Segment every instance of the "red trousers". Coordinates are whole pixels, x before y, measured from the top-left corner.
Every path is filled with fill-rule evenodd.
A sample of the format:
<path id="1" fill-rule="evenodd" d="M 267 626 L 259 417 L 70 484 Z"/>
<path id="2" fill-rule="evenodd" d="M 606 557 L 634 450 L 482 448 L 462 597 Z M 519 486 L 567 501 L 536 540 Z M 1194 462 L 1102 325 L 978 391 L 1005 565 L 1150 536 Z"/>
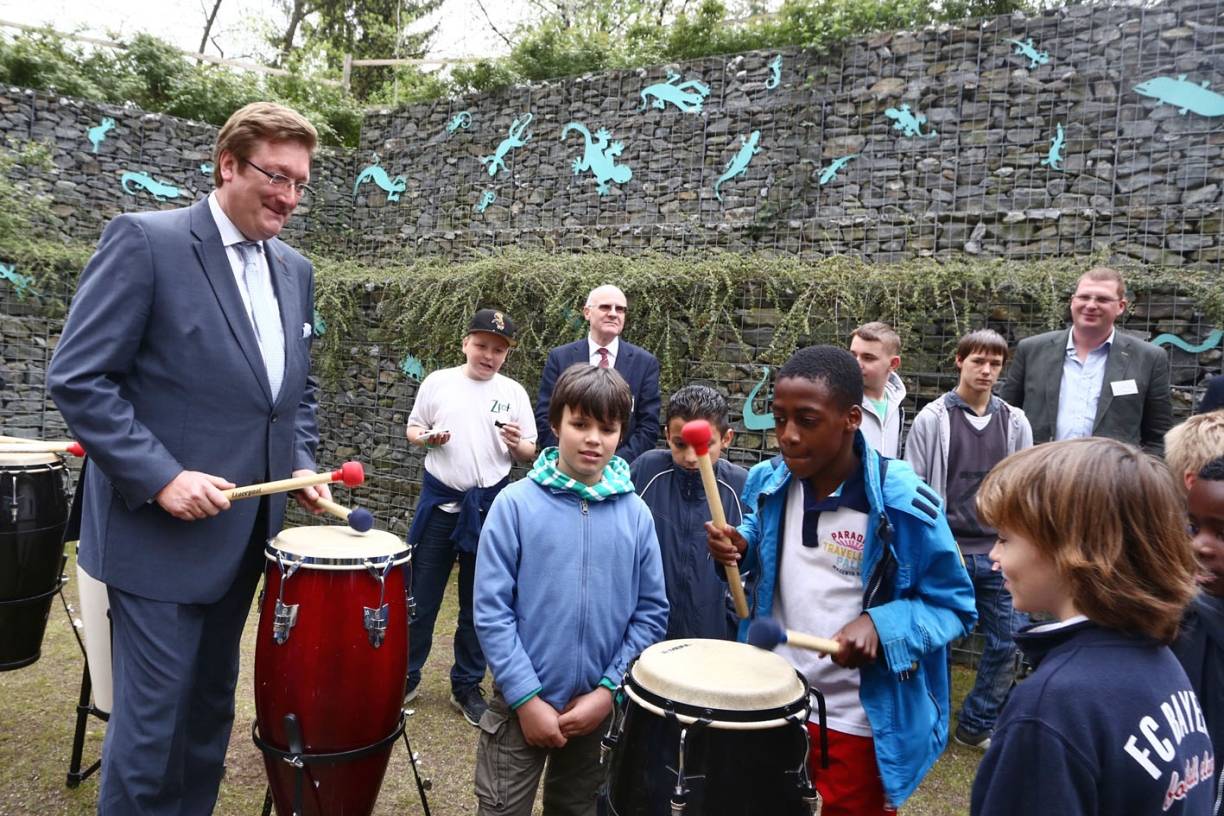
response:
<path id="1" fill-rule="evenodd" d="M 827 770 L 820 767 L 819 727 L 814 723 L 807 723 L 811 744 L 808 760 L 809 770 L 816 787 L 823 799 L 822 816 L 896 816 L 897 811 L 887 807 L 875 755 L 873 738 L 861 737 L 828 730 L 829 756 Z"/>

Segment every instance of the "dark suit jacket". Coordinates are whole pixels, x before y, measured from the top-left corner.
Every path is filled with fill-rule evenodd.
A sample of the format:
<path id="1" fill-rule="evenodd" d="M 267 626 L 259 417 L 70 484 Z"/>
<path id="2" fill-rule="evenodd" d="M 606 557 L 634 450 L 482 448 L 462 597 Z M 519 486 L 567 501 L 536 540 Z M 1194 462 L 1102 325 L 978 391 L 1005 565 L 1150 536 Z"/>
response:
<path id="1" fill-rule="evenodd" d="M 1093 435 L 1112 438 L 1141 447 L 1152 453 L 1163 454 L 1163 436 L 1172 424 L 1169 360 L 1166 352 L 1158 347 L 1117 330 L 1107 359 L 1093 428 Z M 1022 340 L 1016 350 L 999 394 L 1005 401 L 1023 409 L 1031 424 L 1035 444 L 1055 439 L 1062 373 L 1069 333 L 1068 329 L 1049 332 Z M 1137 394 L 1114 396 L 1110 382 L 1135 380 Z"/>
<path id="2" fill-rule="evenodd" d="M 1197 413 L 1205 413 L 1224 408 L 1224 375 L 1218 375 L 1209 379 L 1205 392 L 1197 408 Z"/>
<path id="3" fill-rule="evenodd" d="M 150 500 L 183 469 L 219 475 L 241 485 L 288 477 L 296 468 L 314 468 L 316 383 L 309 371 L 313 304 L 313 271 L 309 262 L 278 239 L 266 241 L 266 255 L 281 311 L 286 357 L 279 398 L 273 401 L 259 347 L 206 198 L 185 209 L 120 215 L 107 226 L 96 251 L 81 276 L 65 328 L 48 371 L 48 389 L 72 431 L 88 451 L 91 463 L 85 474 L 80 563 L 90 575 L 121 590 L 154 600 L 187 603 L 215 603 L 233 582 L 253 533 L 260 501 L 243 499 L 215 517 L 192 522 L 178 521 Z M 286 494 L 268 497 L 267 527 L 260 537 L 272 537 L 281 528 Z"/>
<path id="4" fill-rule="evenodd" d="M 659 437 L 661 400 L 659 386 L 660 367 L 657 359 L 650 352 L 627 342 L 621 337 L 614 368 L 629 384 L 633 397 L 631 420 L 616 454 L 630 463 L 644 452 L 655 448 Z M 578 341 L 554 348 L 549 353 L 543 373 L 535 410 L 539 449 L 557 444 L 548 420 L 550 398 L 557 379 L 564 370 L 575 363 L 589 363 L 588 341 L 586 337 Z"/>

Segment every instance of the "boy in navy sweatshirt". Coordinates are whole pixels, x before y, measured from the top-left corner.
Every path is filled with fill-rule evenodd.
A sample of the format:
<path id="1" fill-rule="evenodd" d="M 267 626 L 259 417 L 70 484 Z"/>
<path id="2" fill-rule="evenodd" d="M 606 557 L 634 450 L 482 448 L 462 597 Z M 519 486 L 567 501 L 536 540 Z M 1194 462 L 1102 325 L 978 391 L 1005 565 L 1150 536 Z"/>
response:
<path id="1" fill-rule="evenodd" d="M 709 422 L 714 432 L 709 450 L 727 523 L 737 527 L 743 515 L 739 498 L 747 477 L 747 470 L 720 457 L 722 450 L 731 443 L 734 433 L 729 426 L 727 401 L 720 393 L 705 385 L 688 385 L 673 393 L 668 402 L 666 431 L 669 450 L 651 450 L 638 457 L 631 465 L 631 476 L 637 492 L 650 509 L 655 522 L 662 557 L 669 608 L 667 639 L 688 638 L 735 639 L 734 613 L 725 583 L 711 568 L 704 523 L 710 516 L 695 452 L 684 439 L 681 430 L 688 421 L 703 419 Z"/>
<path id="2" fill-rule="evenodd" d="M 634 492 L 626 461 L 614 455 L 629 419 L 632 396 L 628 385 L 615 370 L 581 363 L 568 368 L 555 383 L 548 420 L 559 443 L 543 450 L 526 478 L 507 487 L 494 501 L 480 536 L 475 579 L 475 627 L 494 677 L 495 695 L 481 720 L 475 783 L 480 815 L 530 816 L 541 773 L 547 764 L 542 805 L 546 816 L 594 816 L 600 779 L 599 742 L 612 710 L 612 694 L 634 656 L 663 637 L 667 621 L 667 603 L 658 546 L 650 511 Z"/>
<path id="3" fill-rule="evenodd" d="M 1011 692 L 972 787 L 972 816 L 1051 814 L 1062 816 L 1147 816 L 1161 813 L 1201 816 L 1211 813 L 1216 779 L 1215 758 L 1202 708 L 1183 669 L 1166 645 L 1175 638 L 1182 613 L 1194 594 L 1195 567 L 1178 490 L 1165 465 L 1131 446 L 1105 438 L 1082 438 L 1038 446 L 1013 455 L 994 468 L 978 490 L 978 506 L 983 519 L 999 532 L 990 557 L 1000 568 L 1018 611 L 1050 614 L 1057 620 L 1022 630 L 1016 641 L 1036 669 Z"/>

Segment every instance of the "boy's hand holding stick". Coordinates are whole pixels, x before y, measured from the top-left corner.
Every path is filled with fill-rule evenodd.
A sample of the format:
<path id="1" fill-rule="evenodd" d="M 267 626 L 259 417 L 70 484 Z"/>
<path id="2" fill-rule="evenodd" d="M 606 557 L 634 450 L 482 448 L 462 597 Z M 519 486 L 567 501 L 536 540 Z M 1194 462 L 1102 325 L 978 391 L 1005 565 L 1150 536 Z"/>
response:
<path id="1" fill-rule="evenodd" d="M 708 422 L 702 418 L 685 423 L 681 433 L 686 442 L 693 448 L 698 457 L 698 464 L 714 527 L 720 535 L 724 535 L 727 525 L 709 452 L 709 446 L 713 438 L 713 432 Z M 734 603 L 737 616 L 743 620 L 750 616 L 737 564 L 723 561 L 728 584 Z"/>

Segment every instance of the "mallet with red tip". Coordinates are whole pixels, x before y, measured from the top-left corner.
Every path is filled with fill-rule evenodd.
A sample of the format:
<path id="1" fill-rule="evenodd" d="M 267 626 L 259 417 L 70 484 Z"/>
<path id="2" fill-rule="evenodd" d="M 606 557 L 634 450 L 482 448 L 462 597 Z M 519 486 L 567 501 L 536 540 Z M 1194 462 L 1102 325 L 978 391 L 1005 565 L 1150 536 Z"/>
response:
<path id="1" fill-rule="evenodd" d="M 234 500 L 296 490 L 320 484 L 340 482 L 349 487 L 358 486 L 364 482 L 364 469 L 360 462 L 351 461 L 343 464 L 340 468 L 333 471 L 229 489 L 221 491 L 228 500 Z"/>
<path id="2" fill-rule="evenodd" d="M 329 499 L 320 497 L 315 499 L 314 503 L 321 507 L 328 513 L 337 518 L 344 520 L 355 531 L 364 533 L 373 527 L 373 516 L 369 511 L 362 508 L 347 508 Z"/>
<path id="3" fill-rule="evenodd" d="M 714 526 L 720 531 L 727 525 L 711 460 L 709 454 L 709 447 L 713 437 L 713 431 L 708 421 L 700 419 L 687 422 L 681 429 L 681 434 L 687 444 L 691 446 L 697 455 L 704 490 Z M 724 565 L 728 584 L 734 603 L 737 616 L 742 619 L 749 618 L 749 611 L 740 576 L 738 565 Z"/>
<path id="4" fill-rule="evenodd" d="M 3 439 L 0 443 L 0 453 L 66 453 L 74 456 L 81 457 L 85 455 L 85 451 L 79 442 L 68 440 L 51 441 L 31 440 L 27 442 L 12 442 Z"/>
<path id="5" fill-rule="evenodd" d="M 784 628 L 780 622 L 773 618 L 758 618 L 750 624 L 747 633 L 747 643 L 770 651 L 780 645 L 785 644 L 798 648 L 834 655 L 840 651 L 840 644 L 835 640 L 797 632 Z"/>

